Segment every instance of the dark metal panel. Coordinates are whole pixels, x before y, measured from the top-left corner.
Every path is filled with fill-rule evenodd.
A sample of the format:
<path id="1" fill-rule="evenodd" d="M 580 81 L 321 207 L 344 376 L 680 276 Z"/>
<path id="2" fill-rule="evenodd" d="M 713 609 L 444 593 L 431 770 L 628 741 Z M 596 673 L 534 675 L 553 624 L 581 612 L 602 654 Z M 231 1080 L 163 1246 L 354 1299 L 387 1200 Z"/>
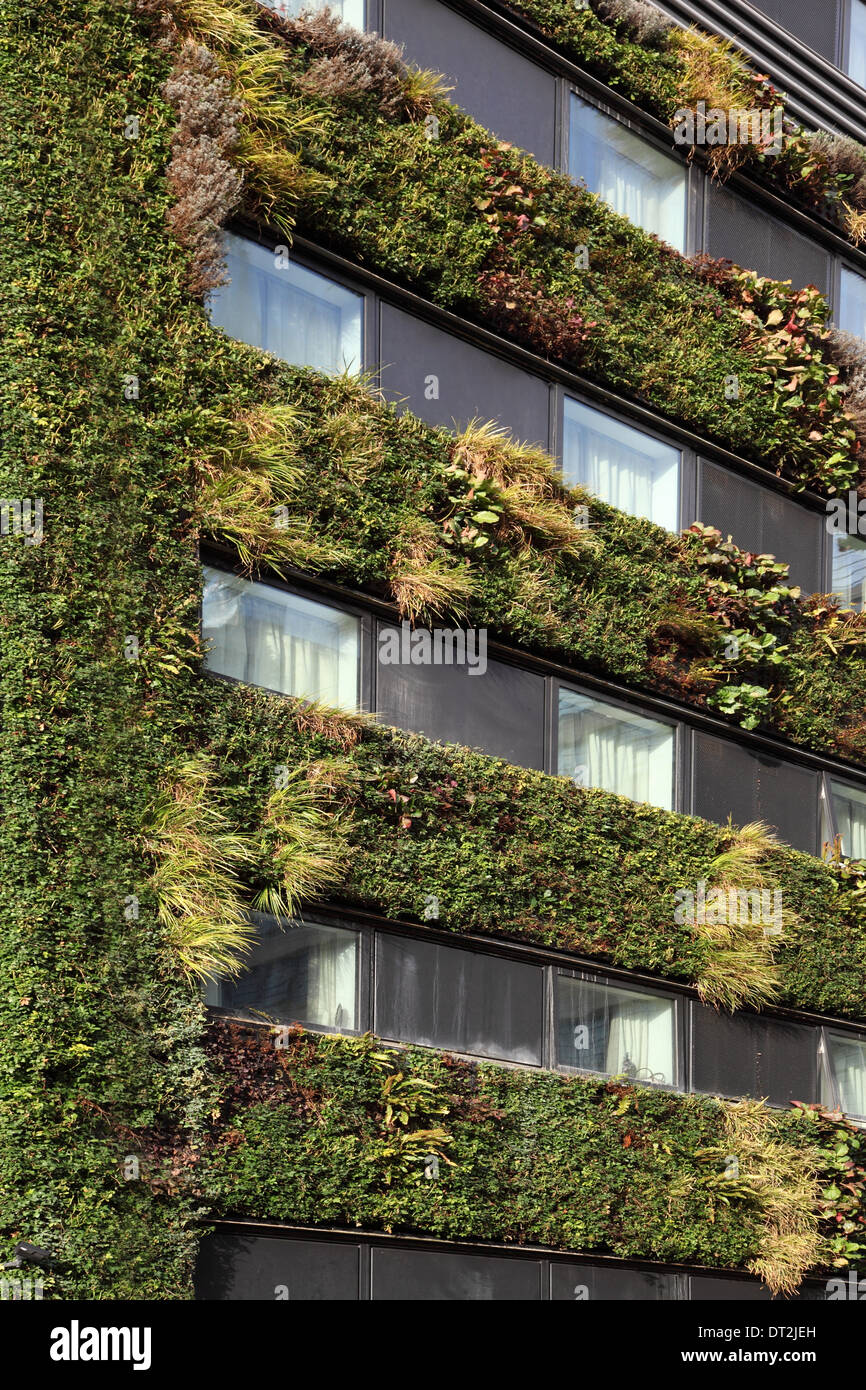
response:
<path id="1" fill-rule="evenodd" d="M 384 0 L 383 34 L 403 47 L 407 62 L 444 73 L 454 89 L 448 97 L 497 136 L 534 154 L 544 165 L 555 165 L 556 80 L 553 75 L 436 0 Z"/>
<path id="2" fill-rule="evenodd" d="M 775 829 L 786 843 L 807 853 L 816 854 L 819 842 L 819 774 L 811 769 L 754 752 L 734 741 L 696 730 L 693 737 L 693 814 L 724 825 L 730 815 L 736 827 L 760 819 Z"/>
<path id="3" fill-rule="evenodd" d="M 467 665 L 378 664 L 376 709 L 381 722 L 425 735 L 432 740 L 462 743 L 519 765 L 542 769 L 544 756 L 544 677 L 488 658 L 485 673 L 472 674 Z M 398 630 L 380 624 L 379 634 L 395 634 Z"/>
<path id="4" fill-rule="evenodd" d="M 826 1295 L 824 1288 L 812 1285 L 803 1286 L 793 1295 L 780 1296 L 776 1300 L 765 1285 L 746 1279 L 740 1280 L 710 1275 L 696 1275 L 691 1275 L 691 1301 L 778 1301 L 782 1302 L 795 1301 L 825 1301 Z"/>
<path id="5" fill-rule="evenodd" d="M 532 1065 L 542 1065 L 544 999 L 544 976 L 540 967 L 440 944 L 383 933 L 377 936 L 374 999 L 374 1032 L 387 1038 Z"/>
<path id="6" fill-rule="evenodd" d="M 724 538 L 729 535 L 741 549 L 757 553 L 769 553 L 790 566 L 790 582 L 801 587 L 805 594 L 824 591 L 823 554 L 824 517 L 786 497 L 706 460 L 700 460 L 700 522 L 719 528 Z"/>
<path id="7" fill-rule="evenodd" d="M 750 0 L 756 8 L 815 51 L 831 61 L 836 61 L 839 51 L 839 39 L 843 7 L 840 0 L 789 0 Z"/>
<path id="8" fill-rule="evenodd" d="M 706 250 L 713 257 L 730 259 L 743 268 L 774 279 L 791 280 L 794 290 L 813 283 L 827 297 L 830 293 L 831 257 L 822 248 L 758 207 L 747 204 L 742 198 L 715 183 L 709 183 L 706 192 Z"/>
<path id="9" fill-rule="evenodd" d="M 374 1246 L 372 1250 L 372 1300 L 377 1301 L 391 1300 L 462 1301 L 539 1301 L 541 1297 L 541 1262 L 521 1259 Z"/>
<path id="10" fill-rule="evenodd" d="M 731 1097 L 747 1096 L 767 1099 L 773 1104 L 784 1105 L 796 1100 L 811 1104 L 818 1100 L 817 1053 L 817 1032 L 812 1026 L 745 1013 L 723 1014 L 701 1004 L 692 1002 L 692 1090 Z"/>
<path id="11" fill-rule="evenodd" d="M 632 1270 L 595 1265 L 553 1261 L 551 1265 L 551 1297 L 552 1301 L 616 1300 L 659 1301 L 675 1300 L 679 1297 L 677 1276 L 669 1273 Z"/>
<path id="12" fill-rule="evenodd" d="M 381 386 L 387 396 L 429 423 L 452 429 L 455 421 L 460 428 L 475 418 L 498 421 L 518 439 L 549 446 L 549 384 L 507 362 L 384 302 L 381 306 Z"/>
<path id="13" fill-rule="evenodd" d="M 360 1247 L 354 1244 L 218 1232 L 203 1237 L 195 1275 L 196 1300 L 273 1301 L 288 1297 L 289 1301 L 358 1301 Z"/>

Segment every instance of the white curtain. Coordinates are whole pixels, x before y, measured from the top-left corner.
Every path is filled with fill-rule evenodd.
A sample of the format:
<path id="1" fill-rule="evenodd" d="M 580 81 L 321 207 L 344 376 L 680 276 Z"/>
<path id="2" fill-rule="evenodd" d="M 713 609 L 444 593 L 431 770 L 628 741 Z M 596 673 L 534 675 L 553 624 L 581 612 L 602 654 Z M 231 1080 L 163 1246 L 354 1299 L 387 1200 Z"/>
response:
<path id="1" fill-rule="evenodd" d="M 640 991 L 617 988 L 558 974 L 556 978 L 556 996 L 559 1062 L 579 1069 L 604 1072 L 611 1075 L 628 1075 L 639 1081 L 670 1085 L 675 1084 L 675 1015 L 673 1001 L 656 998 Z"/>
<path id="2" fill-rule="evenodd" d="M 854 859 L 866 859 L 866 793 L 831 780 L 831 790 L 836 827 L 841 836 L 843 853 L 848 857 Z"/>
<path id="3" fill-rule="evenodd" d="M 655 234 L 681 252 L 685 247 L 686 172 L 678 161 L 657 149 L 618 121 L 572 95 L 570 112 L 569 173 L 572 178 L 582 178 L 590 189 L 635 225 Z"/>
<path id="4" fill-rule="evenodd" d="M 353 1030 L 356 1025 L 355 1011 L 356 995 L 356 944 L 354 935 L 335 929 L 319 928 L 319 938 L 309 952 L 307 1008 L 306 1022 L 330 1028 Z"/>
<path id="5" fill-rule="evenodd" d="M 328 8 L 346 23 L 360 30 L 364 29 L 364 0 L 259 0 L 260 3 L 279 14 L 295 18 L 304 10 L 319 10 Z"/>
<path id="6" fill-rule="evenodd" d="M 843 604 L 859 612 L 863 610 L 864 586 L 866 579 L 866 542 L 855 537 L 834 535 L 833 540 L 833 562 L 832 585 L 833 592 L 840 598 Z"/>
<path id="7" fill-rule="evenodd" d="M 840 298 L 838 320 L 840 328 L 866 341 L 866 278 L 859 274 L 843 267 L 841 273 Z"/>
<path id="8" fill-rule="evenodd" d="M 649 1081 L 669 1085 L 673 1083 L 673 1007 L 668 1001 L 624 997 L 611 1000 L 606 1070 L 611 1074 L 627 1073 L 639 1081 Z M 612 996 L 620 995 L 620 991 L 607 991 Z"/>
<path id="9" fill-rule="evenodd" d="M 830 1041 L 830 1049 L 842 1108 L 846 1113 L 859 1117 L 866 1117 L 866 1044 L 858 1040 L 838 1037 L 832 1037 Z"/>
<path id="10" fill-rule="evenodd" d="M 206 566 L 202 622 L 203 638 L 208 647 L 204 664 L 214 672 L 288 695 L 305 698 L 346 709 L 358 708 L 359 620 L 337 609 Z"/>
<path id="11" fill-rule="evenodd" d="M 307 366 L 331 374 L 361 367 L 362 296 L 292 261 L 279 269 L 273 252 L 249 240 L 227 233 L 225 237 L 227 269 L 231 282 L 212 293 L 209 304 L 211 321 L 238 340 L 257 346 L 294 365 Z"/>
<path id="12" fill-rule="evenodd" d="M 581 485 L 603 500 L 629 514 L 644 517 L 669 530 L 676 531 L 678 526 L 679 452 L 568 397 L 564 407 L 563 476 L 568 485 Z"/>
<path id="13" fill-rule="evenodd" d="M 853 0 L 851 11 L 850 42 L 850 48 L 848 66 L 848 75 L 862 87 L 866 87 L 866 4 L 861 0 Z"/>
<path id="14" fill-rule="evenodd" d="M 598 788 L 665 809 L 672 808 L 674 730 L 669 726 L 567 691 L 560 691 L 558 768 L 560 775 L 570 777 L 582 785 Z"/>
<path id="15" fill-rule="evenodd" d="M 222 982 L 208 993 L 208 1001 L 229 1009 L 263 1015 L 286 1022 L 299 1022 L 309 1026 L 351 1031 L 356 1028 L 357 934 L 347 929 L 293 921 L 280 922 L 266 914 L 255 912 L 250 914 L 257 930 L 255 942 L 242 974 L 235 980 Z"/>

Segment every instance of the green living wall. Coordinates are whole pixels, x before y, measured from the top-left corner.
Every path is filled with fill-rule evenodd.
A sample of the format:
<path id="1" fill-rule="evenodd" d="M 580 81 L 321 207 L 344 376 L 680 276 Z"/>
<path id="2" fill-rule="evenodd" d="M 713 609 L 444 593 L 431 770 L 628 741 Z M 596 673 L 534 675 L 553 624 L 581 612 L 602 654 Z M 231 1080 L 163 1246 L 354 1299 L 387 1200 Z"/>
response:
<path id="1" fill-rule="evenodd" d="M 189 1298 L 199 1221 L 234 1209 L 280 1215 L 257 1155 L 298 1130 L 296 1095 L 265 1079 L 266 1097 L 233 1090 L 238 1039 L 205 1046 L 199 975 L 243 942 L 243 910 L 254 892 L 294 904 L 328 893 L 412 918 L 418 906 L 404 867 L 428 876 L 454 864 L 453 892 L 442 891 L 446 925 L 554 941 L 721 991 L 730 979 L 730 948 L 751 963 L 751 986 L 860 1016 L 857 878 L 765 844 L 750 847 L 712 826 L 655 814 L 644 824 L 675 856 L 665 868 L 625 804 L 466 753 L 452 752 L 201 678 L 197 630 L 202 526 L 299 568 L 381 583 L 383 559 L 373 544 L 345 559 L 319 524 L 311 491 L 281 537 L 261 517 L 297 484 L 288 453 L 301 407 L 315 418 L 322 384 L 286 371 L 211 332 L 199 301 L 215 227 L 241 191 L 265 208 L 271 177 L 302 179 L 271 104 L 257 137 L 212 58 L 181 48 L 167 7 L 144 0 L 133 13 L 102 0 L 10 0 L 2 16 L 4 302 L 0 378 L 3 497 L 43 502 L 44 537 L 9 528 L 0 538 L 0 781 L 3 797 L 0 1027 L 0 1221 L 7 1253 L 22 1239 L 52 1251 L 48 1297 Z M 702 1103 L 489 1070 L 441 1098 L 440 1119 L 418 1099 L 419 1128 L 455 1127 L 441 1150 L 461 1173 L 438 1215 L 401 1175 L 349 1186 L 321 1218 L 481 1235 L 480 1216 L 465 1216 L 474 1184 L 489 1233 L 623 1250 L 638 1239 L 588 1205 L 585 1216 L 554 1214 L 560 1194 L 579 1200 L 553 1177 L 505 1210 L 500 1169 L 472 1168 L 473 1147 L 489 1153 L 497 1127 L 528 1156 L 541 1140 L 533 1115 L 562 1109 L 561 1141 L 590 1132 L 584 1107 L 598 1107 L 597 1157 L 587 1148 L 587 1172 L 617 1146 L 643 1154 L 633 1173 L 653 1196 L 650 1127 L 680 1146 L 685 1185 L 719 1174 L 698 1164 L 697 1148 L 728 1142 L 727 1108 Z M 758 1111 L 764 1164 L 751 1187 L 712 1197 L 717 1220 L 701 1219 L 698 1197 L 681 1196 L 693 1237 L 679 1242 L 684 1257 L 722 1266 L 769 1258 L 780 1286 L 790 1286 L 808 1264 L 856 1255 L 860 1160 L 846 1126 L 851 1195 L 834 1186 L 835 1165 L 835 1121 L 773 1119 Z M 791 915 L 779 942 L 700 940 L 670 924 L 670 872 L 725 874 L 724 851 L 788 891 Z M 373 1042 L 304 1043 L 342 1147 L 368 1150 L 372 1125 L 389 1125 L 381 1090 L 400 1066 L 372 1061 Z M 651 243 L 635 243 L 639 277 L 671 259 L 673 285 L 691 285 L 750 367 L 722 296 Z M 682 592 L 700 600 L 699 544 L 634 532 L 649 567 L 683 565 Z M 371 436 L 350 419 L 333 451 L 386 497 L 394 484 Z M 593 849 L 582 872 L 590 892 L 584 907 L 558 867 L 554 806 Z M 771 1248 L 759 1181 L 784 1188 L 800 1244 Z M 648 907 L 624 918 L 606 905 L 621 852 Z M 766 1145 L 780 1124 L 779 1143 L 825 1147 L 824 1158 L 770 1162 Z M 258 48 L 237 80 L 254 106 L 265 63 Z M 645 640 L 637 627 L 618 657 L 642 680 Z M 239 5 L 199 5 L 196 13 L 230 33 Z M 489 865 L 506 841 L 513 865 L 506 901 Z M 419 447 L 447 467 L 447 439 L 418 429 Z M 373 1137 L 374 1164 L 392 1172 L 393 1133 Z M 464 1072 L 449 1061 L 417 1054 L 417 1075 Z M 501 579 L 493 564 L 476 601 L 494 604 Z M 466 142 L 472 158 L 481 134 L 442 110 Z M 382 827 L 402 857 L 383 876 Z M 482 1101 L 475 1140 L 466 1090 L 477 1085 Z M 620 1134 L 617 1106 L 647 1119 Z M 274 766 L 290 764 L 294 782 L 275 791 Z M 371 407 L 378 431 L 406 431 Z M 464 246 L 459 204 L 450 249 Z M 410 571 L 406 601 L 419 599 L 417 570 Z M 340 1175 L 330 1146 L 332 1191 Z"/>

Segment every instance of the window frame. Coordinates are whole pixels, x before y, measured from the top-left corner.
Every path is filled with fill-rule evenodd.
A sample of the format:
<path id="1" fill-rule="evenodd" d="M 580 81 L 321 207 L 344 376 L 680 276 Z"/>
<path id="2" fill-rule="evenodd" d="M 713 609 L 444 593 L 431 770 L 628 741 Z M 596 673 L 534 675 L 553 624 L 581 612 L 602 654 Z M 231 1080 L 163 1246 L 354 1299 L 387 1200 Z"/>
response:
<path id="1" fill-rule="evenodd" d="M 690 1025 L 689 1015 L 683 1006 L 683 998 L 678 992 L 664 988 L 654 989 L 644 985 L 635 985 L 586 968 L 550 965 L 550 1012 L 548 1020 L 549 1039 L 552 1058 L 551 1069 L 564 1075 L 587 1077 L 591 1079 L 614 1078 L 623 1074 L 596 1070 L 584 1067 L 572 1067 L 557 1059 L 557 977 L 574 979 L 603 988 L 618 989 L 653 999 L 662 999 L 672 1004 L 673 1034 L 673 1053 L 675 1077 L 671 1084 L 639 1079 L 633 1080 L 629 1084 L 680 1094 L 688 1094 L 687 1084 L 690 1080 L 688 1063 L 689 1059 L 686 1030 Z"/>
<path id="2" fill-rule="evenodd" d="M 686 760 L 684 756 L 683 720 L 644 707 L 637 701 L 629 701 L 582 684 L 579 679 L 569 680 L 556 676 L 550 676 L 548 730 L 548 763 L 551 776 L 562 776 L 558 771 L 560 690 L 564 690 L 657 723 L 666 724 L 674 730 L 671 777 L 671 806 L 668 813 L 681 812 L 685 804 L 684 795 L 686 787 Z M 634 805 L 653 805 L 635 801 Z M 624 795 L 621 793 L 609 793 L 613 795 Z"/>
<path id="3" fill-rule="evenodd" d="M 672 132 L 668 142 L 655 126 L 622 109 L 615 101 L 602 96 L 566 78 L 561 82 L 562 92 L 559 121 L 561 148 L 561 171 L 577 186 L 569 171 L 571 110 L 573 96 L 626 128 L 635 136 L 682 167 L 684 175 L 684 194 L 683 255 L 690 256 L 700 251 L 702 243 L 703 221 L 703 174 L 693 162 L 686 159 L 674 142 Z M 639 230 L 656 236 L 637 224 L 631 223 Z"/>
<path id="4" fill-rule="evenodd" d="M 627 427 L 675 451 L 679 456 L 679 473 L 677 494 L 677 531 L 667 532 L 674 535 L 691 525 L 696 520 L 697 474 L 697 454 L 695 450 L 677 442 L 661 425 L 650 427 L 629 416 L 624 408 L 618 412 L 607 405 L 595 400 L 587 393 L 570 389 L 558 383 L 553 392 L 553 406 L 554 416 L 551 432 L 552 446 L 551 451 L 561 480 L 565 485 L 563 455 L 565 439 L 565 401 L 570 400 L 601 415 L 617 424 Z"/>
<path id="5" fill-rule="evenodd" d="M 221 570 L 235 577 L 264 585 L 358 618 L 358 713 L 369 713 L 372 709 L 372 651 L 373 615 L 362 605 L 344 601 L 300 580 L 288 580 L 270 571 L 256 568 L 251 575 L 245 575 L 237 558 L 232 559 L 231 548 L 203 542 L 200 548 L 199 562 L 201 566 Z M 288 700 L 299 700 L 311 706 L 315 701 L 266 687 L 255 685 L 235 677 L 212 670 L 205 665 L 203 654 L 201 664 L 202 674 L 214 680 L 253 689 L 260 689 Z M 199 604 L 199 640 L 202 647 L 204 642 L 204 607 L 202 598 Z"/>

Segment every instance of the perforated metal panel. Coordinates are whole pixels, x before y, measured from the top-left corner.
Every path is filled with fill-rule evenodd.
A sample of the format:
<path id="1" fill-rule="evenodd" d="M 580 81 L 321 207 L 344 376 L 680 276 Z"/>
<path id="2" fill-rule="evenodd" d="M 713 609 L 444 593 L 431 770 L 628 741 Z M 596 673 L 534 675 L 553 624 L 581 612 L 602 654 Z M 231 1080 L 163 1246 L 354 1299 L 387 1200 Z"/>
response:
<path id="1" fill-rule="evenodd" d="M 195 1291 L 197 1300 L 263 1301 L 274 1302 L 278 1295 L 291 1301 L 356 1301 L 359 1297 L 360 1248 L 356 1244 L 237 1234 L 217 1231 L 202 1239 L 195 1277 Z"/>
<path id="2" fill-rule="evenodd" d="M 692 1001 L 692 1090 L 731 1097 L 747 1096 L 768 1099 L 772 1104 L 783 1105 L 796 1100 L 811 1104 L 818 1100 L 817 1050 L 818 1036 L 812 1026 L 740 1012 L 732 1016 Z"/>
<path id="3" fill-rule="evenodd" d="M 540 676 L 488 658 L 485 674 L 470 674 L 467 666 L 439 665 L 382 664 L 383 647 L 377 642 L 376 707 L 381 722 L 425 735 L 432 740 L 464 744 L 523 766 L 543 769 L 544 681 Z M 397 635 L 397 629 L 380 624 L 378 636 Z"/>
<path id="4" fill-rule="evenodd" d="M 675 1274 L 623 1269 L 605 1266 L 555 1261 L 550 1265 L 551 1299 L 555 1301 L 613 1300 L 658 1301 L 676 1300 L 679 1296 L 678 1280 Z"/>
<path id="5" fill-rule="evenodd" d="M 496 135 L 534 154 L 543 163 L 553 166 L 555 147 L 556 83 L 552 75 L 436 0 L 384 0 L 383 34 L 403 46 L 406 59 L 417 66 L 443 72 L 454 89 L 448 97 Z"/>
<path id="6" fill-rule="evenodd" d="M 725 538 L 729 535 L 743 549 L 758 553 L 769 553 L 790 566 L 789 579 L 792 584 L 800 585 L 804 594 L 824 591 L 822 550 L 824 530 L 824 517 L 785 496 L 706 460 L 699 460 L 700 480 L 699 521 L 717 527 Z"/>
<path id="7" fill-rule="evenodd" d="M 497 420 L 521 440 L 548 446 L 549 426 L 549 384 L 505 361 L 388 304 L 381 305 L 381 383 L 386 395 L 431 424 L 452 428 L 454 420 L 463 427 L 472 419 Z"/>
<path id="8" fill-rule="evenodd" d="M 377 1247 L 372 1248 L 372 1300 L 377 1301 L 389 1300 L 462 1301 L 538 1301 L 541 1296 L 541 1263 L 536 1261 L 446 1252 Z"/>
<path id="9" fill-rule="evenodd" d="M 750 0 L 756 9 L 774 20 L 814 51 L 834 62 L 838 60 L 842 10 L 841 0 Z"/>
<path id="10" fill-rule="evenodd" d="M 753 1280 L 745 1279 L 741 1280 L 719 1276 L 703 1275 L 691 1275 L 691 1301 L 777 1301 L 786 1303 L 790 1301 L 825 1301 L 826 1294 L 822 1285 L 803 1285 L 794 1295 L 780 1295 L 775 1299 L 766 1286 Z"/>
<path id="11" fill-rule="evenodd" d="M 817 245 L 758 207 L 751 206 L 741 197 L 715 183 L 707 183 L 705 248 L 712 257 L 731 259 L 741 267 L 778 280 L 791 280 L 794 290 L 813 284 L 827 296 L 830 289 L 830 255 Z"/>
<path id="12" fill-rule="evenodd" d="M 544 991 L 541 967 L 432 942 L 378 933 L 376 947 L 374 1032 L 387 1038 L 532 1065 L 541 1065 Z"/>
<path id="13" fill-rule="evenodd" d="M 724 825 L 730 815 L 737 827 L 759 819 L 775 828 L 787 844 L 814 855 L 819 849 L 819 780 L 816 772 L 796 764 L 781 762 L 764 754 L 759 754 L 733 741 L 702 732 L 694 732 L 694 779 L 693 814 Z"/>

